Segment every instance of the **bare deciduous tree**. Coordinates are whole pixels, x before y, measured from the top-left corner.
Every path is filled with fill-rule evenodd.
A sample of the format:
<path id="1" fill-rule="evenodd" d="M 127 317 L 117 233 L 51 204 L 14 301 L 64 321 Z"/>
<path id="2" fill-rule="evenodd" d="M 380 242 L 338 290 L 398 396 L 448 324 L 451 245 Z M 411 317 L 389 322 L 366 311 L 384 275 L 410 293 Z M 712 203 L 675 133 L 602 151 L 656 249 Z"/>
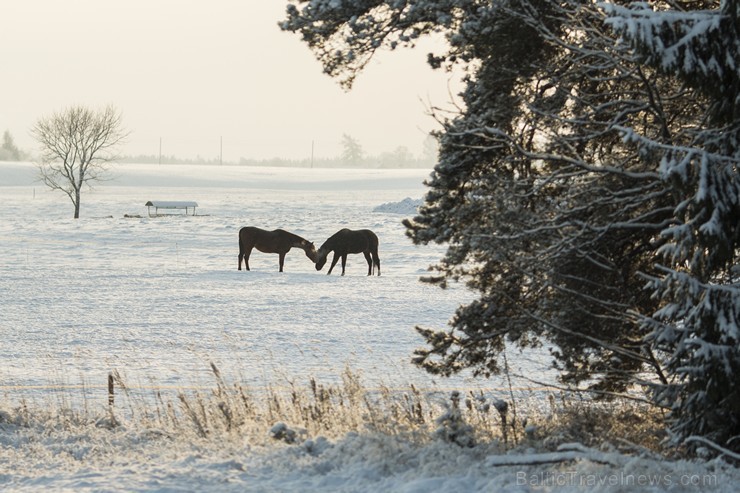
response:
<path id="1" fill-rule="evenodd" d="M 114 151 L 128 134 L 124 129 L 120 112 L 111 106 L 95 111 L 83 106 L 74 106 L 40 119 L 32 129 L 32 133 L 41 146 L 40 161 L 38 165 L 41 180 L 51 189 L 63 191 L 71 200 L 74 206 L 74 218 L 79 218 L 81 194 L 83 186 L 103 179 L 109 163 L 115 159 Z"/>

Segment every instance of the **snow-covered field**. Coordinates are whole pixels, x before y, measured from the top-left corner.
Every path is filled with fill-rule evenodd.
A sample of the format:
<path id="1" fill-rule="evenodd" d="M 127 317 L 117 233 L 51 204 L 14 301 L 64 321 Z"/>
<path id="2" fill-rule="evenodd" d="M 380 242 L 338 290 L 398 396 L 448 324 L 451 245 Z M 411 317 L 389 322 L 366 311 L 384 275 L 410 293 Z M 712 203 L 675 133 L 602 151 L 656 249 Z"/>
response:
<path id="1" fill-rule="evenodd" d="M 73 220 L 70 200 L 34 181 L 34 167 L 27 163 L 0 163 L 0 411 L 20 404 L 42 406 L 51 401 L 104 410 L 107 376 L 112 370 L 145 399 L 157 391 L 213 388 L 212 362 L 228 380 L 258 389 L 304 384 L 311 376 L 320 382 L 337 383 L 345 366 L 360 374 L 365 387 L 416 388 L 446 396 L 451 389 L 477 389 L 489 394 L 509 392 L 504 379 L 476 380 L 463 376 L 437 380 L 410 365 L 413 349 L 423 345 L 413 326 L 443 327 L 458 305 L 472 296 L 461 286 L 443 290 L 418 282 L 443 251 L 443 246 L 416 247 L 406 238 L 401 223 L 423 195 L 427 170 L 280 169 L 228 166 L 122 165 L 112 169 L 112 179 L 83 194 L 81 219 Z M 465 450 L 443 443 L 413 449 L 394 439 L 352 434 L 310 449 L 300 446 L 270 447 L 163 441 L 142 431 L 123 428 L 79 432 L 15 429 L 0 412 L 0 486 L 15 491 L 388 491 L 590 491 L 595 488 L 605 491 L 733 491 L 740 481 L 737 471 L 717 463 L 671 463 L 652 458 L 630 458 L 612 452 L 602 464 L 594 460 L 596 451 L 579 452 L 584 459 L 567 466 L 511 466 L 488 445 Z M 366 277 L 366 264 L 361 255 L 349 256 L 346 277 L 318 271 L 299 249 L 288 253 L 284 273 L 278 273 L 278 256 L 252 252 L 250 272 L 237 270 L 237 232 L 246 225 L 286 229 L 315 242 L 317 247 L 339 228 L 371 228 L 380 238 L 381 277 Z M 197 216 L 147 217 L 147 200 L 197 200 Z M 509 355 L 512 371 L 540 381 L 552 381 L 545 356 Z M 517 378 L 512 384 L 521 396 L 537 396 L 539 384 Z M 661 479 L 644 486 L 642 475 Z"/>
<path id="2" fill-rule="evenodd" d="M 441 247 L 416 247 L 406 238 L 401 220 L 414 212 L 411 198 L 420 199 L 428 170 L 333 170 L 195 166 L 120 165 L 112 172 L 113 179 L 84 194 L 80 220 L 73 219 L 70 200 L 33 182 L 34 168 L 30 165 L 2 164 L 2 222 L 0 226 L 0 290 L 3 300 L 0 382 L 13 396 L 26 391 L 42 392 L 46 384 L 85 385 L 89 392 L 104 386 L 109 370 L 119 370 L 133 386 L 211 386 L 210 362 L 251 386 L 274 385 L 287 378 L 314 376 L 321 381 L 336 380 L 346 364 L 361 372 L 367 382 L 407 387 L 411 382 L 421 388 L 470 386 L 501 387 L 502 381 L 473 382 L 462 377 L 438 382 L 409 364 L 413 350 L 422 344 L 414 325 L 443 327 L 458 305 L 471 296 L 461 287 L 445 290 L 420 283 L 419 278 L 443 251 Z M 283 228 L 315 242 L 316 247 L 340 228 L 371 228 L 379 237 L 382 276 L 369 277 L 362 255 L 349 256 L 346 277 L 338 267 L 327 277 L 328 265 L 319 273 L 301 250 L 292 250 L 286 258 L 285 272 L 278 273 L 278 256 L 253 251 L 248 272 L 237 270 L 238 230 L 247 224 L 268 229 Z M 150 218 L 144 205 L 149 200 L 196 200 L 197 215 Z M 543 369 L 546 361 L 533 362 Z"/>

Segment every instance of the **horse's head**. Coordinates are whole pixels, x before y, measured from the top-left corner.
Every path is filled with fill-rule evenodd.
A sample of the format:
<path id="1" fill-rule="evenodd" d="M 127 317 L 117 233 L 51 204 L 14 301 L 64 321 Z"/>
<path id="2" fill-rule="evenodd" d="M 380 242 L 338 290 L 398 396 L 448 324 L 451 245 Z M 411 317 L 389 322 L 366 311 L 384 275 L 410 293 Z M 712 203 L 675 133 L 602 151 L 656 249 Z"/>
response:
<path id="1" fill-rule="evenodd" d="M 305 252 L 307 257 L 313 262 L 316 263 L 318 254 L 314 244 L 313 242 L 304 241 L 304 243 L 303 248 Z"/>
<path id="2" fill-rule="evenodd" d="M 315 266 L 317 271 L 319 271 L 322 269 L 326 262 L 329 250 L 325 250 L 323 248 L 319 248 L 316 254 Z"/>

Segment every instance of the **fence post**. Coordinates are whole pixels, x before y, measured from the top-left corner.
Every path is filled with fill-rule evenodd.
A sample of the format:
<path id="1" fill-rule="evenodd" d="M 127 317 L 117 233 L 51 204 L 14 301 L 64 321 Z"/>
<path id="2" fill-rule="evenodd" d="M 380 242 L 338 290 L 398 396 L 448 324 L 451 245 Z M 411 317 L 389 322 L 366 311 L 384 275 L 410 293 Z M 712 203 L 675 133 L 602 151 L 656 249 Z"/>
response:
<path id="1" fill-rule="evenodd" d="M 108 402 L 109 406 L 113 406 L 114 402 L 114 380 L 113 375 L 109 372 L 108 379 Z"/>

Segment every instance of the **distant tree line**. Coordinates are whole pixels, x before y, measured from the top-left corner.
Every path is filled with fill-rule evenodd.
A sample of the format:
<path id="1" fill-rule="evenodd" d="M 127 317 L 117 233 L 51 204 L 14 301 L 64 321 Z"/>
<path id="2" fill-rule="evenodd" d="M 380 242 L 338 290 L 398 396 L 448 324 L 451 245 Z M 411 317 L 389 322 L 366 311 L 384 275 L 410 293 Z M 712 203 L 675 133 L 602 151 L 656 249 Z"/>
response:
<path id="1" fill-rule="evenodd" d="M 206 158 L 199 155 L 193 158 L 181 157 L 173 155 L 140 154 L 134 155 L 123 155 L 116 158 L 116 162 L 123 163 L 198 164 L 216 165 L 220 164 L 275 167 L 297 167 L 342 168 L 352 167 L 363 168 L 430 168 L 436 163 L 438 146 L 436 138 L 431 134 L 425 139 L 421 155 L 416 156 L 405 146 L 400 146 L 392 151 L 384 152 L 378 155 L 366 155 L 360 142 L 351 136 L 344 133 L 341 140 L 342 151 L 339 156 L 331 158 L 313 158 L 293 159 L 278 157 L 267 159 L 258 159 L 241 157 L 238 161 L 222 161 L 218 156 L 211 158 Z M 0 161 L 25 161 L 33 159 L 30 153 L 18 148 L 10 131 L 6 130 L 3 135 L 0 150 Z"/>
<path id="2" fill-rule="evenodd" d="M 121 157 L 118 161 L 124 163 L 197 164 L 220 165 L 218 164 L 276 167 L 359 168 L 431 168 L 436 163 L 438 146 L 436 138 L 432 135 L 428 135 L 424 142 L 423 149 L 420 156 L 416 156 L 405 146 L 400 146 L 392 151 L 384 152 L 378 155 L 367 155 L 359 141 L 351 136 L 344 133 L 341 142 L 342 151 L 339 156 L 331 158 L 311 158 L 293 159 L 278 157 L 267 159 L 258 159 L 241 157 L 238 162 L 232 161 L 222 161 L 220 157 L 206 158 L 199 156 L 192 158 L 184 158 L 173 155 L 160 155 L 150 154 L 128 155 Z"/>

